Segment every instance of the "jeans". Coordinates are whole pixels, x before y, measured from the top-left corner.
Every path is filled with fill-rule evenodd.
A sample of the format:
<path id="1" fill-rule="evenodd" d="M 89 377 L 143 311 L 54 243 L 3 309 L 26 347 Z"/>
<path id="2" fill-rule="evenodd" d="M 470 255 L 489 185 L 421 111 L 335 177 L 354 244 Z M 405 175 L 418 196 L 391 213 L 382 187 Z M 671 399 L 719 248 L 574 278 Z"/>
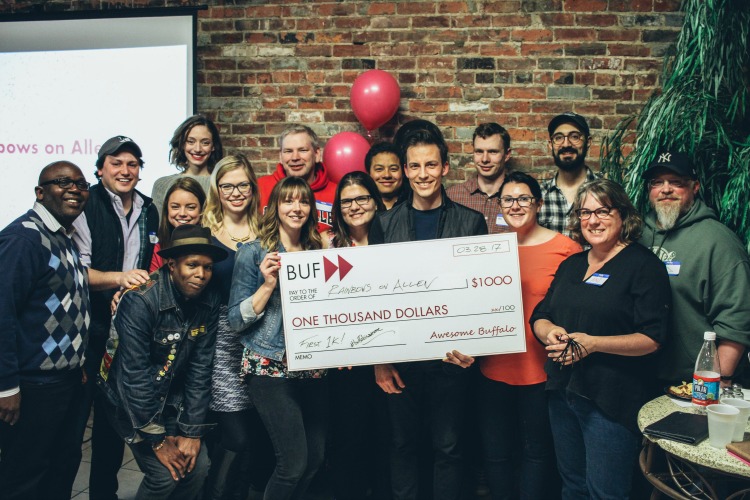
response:
<path id="1" fill-rule="evenodd" d="M 96 379 L 104 352 L 106 339 L 92 336 L 86 350 L 86 359 L 84 367 L 88 379 L 84 389 L 84 394 L 79 403 L 76 413 L 74 427 L 79 446 L 82 442 L 93 405 L 94 411 L 91 438 L 91 462 L 89 478 L 89 500 L 116 500 L 118 487 L 117 474 L 122 464 L 125 443 L 112 426 L 107 415 L 107 405 L 104 395 L 96 385 Z M 70 480 L 72 484 L 77 472 L 80 461 L 80 453 Z"/>
<path id="2" fill-rule="evenodd" d="M 479 418 L 488 482 L 493 500 L 509 500 L 513 498 L 547 500 L 559 495 L 559 480 L 555 480 L 556 473 L 554 449 L 550 427 L 547 399 L 543 383 L 525 386 L 515 386 L 481 377 L 478 396 Z M 520 461 L 520 475 L 517 467 Z"/>
<path id="3" fill-rule="evenodd" d="M 293 379 L 264 376 L 251 376 L 248 381 L 252 400 L 267 430 L 273 446 L 276 459 L 276 467 L 267 484 L 264 496 L 264 500 L 281 500 L 302 498 L 310 482 L 324 461 L 326 434 L 326 427 L 328 419 L 328 392 L 326 379 Z"/>
<path id="4" fill-rule="evenodd" d="M 76 408 L 82 395 L 81 370 L 73 370 L 65 379 L 58 382 L 42 384 L 20 383 L 21 397 L 20 420 L 13 426 L 0 421 L 0 450 L 2 457 L 0 464 L 0 497 L 9 500 L 70 500 L 73 482 L 81 457 L 81 442 L 76 440 L 75 423 Z"/>
<path id="5" fill-rule="evenodd" d="M 372 498 L 386 498 L 390 495 L 388 453 L 388 425 L 385 407 L 385 394 L 375 382 L 373 366 L 356 366 L 349 370 L 330 370 L 327 376 L 329 380 L 331 397 L 331 423 L 328 460 L 330 481 L 336 500 L 360 500 L 366 498 L 368 490 L 372 490 Z"/>
<path id="6" fill-rule="evenodd" d="M 201 447 L 193 470 L 178 481 L 174 480 L 168 470 L 157 458 L 149 442 L 143 441 L 129 446 L 140 469 L 145 474 L 136 494 L 136 500 L 193 500 L 199 498 L 202 493 L 203 485 L 208 473 L 209 462 L 205 445 L 201 442 Z"/>
<path id="7" fill-rule="evenodd" d="M 436 360 L 411 363 L 399 363 L 396 367 L 405 386 L 401 394 L 387 394 L 387 401 L 392 430 L 391 455 L 391 481 L 394 500 L 417 499 L 419 494 L 419 463 L 421 430 L 426 428 L 429 432 L 434 457 L 432 477 L 434 500 L 460 499 L 463 479 L 463 463 L 460 445 L 460 432 L 466 408 L 465 388 L 466 374 L 459 372 L 460 368 Z"/>
<path id="8" fill-rule="evenodd" d="M 563 484 L 562 495 L 563 500 L 576 499 L 629 499 L 632 474 L 637 457 L 640 440 L 636 434 L 603 414 L 592 401 L 569 392 L 549 391 L 549 413 L 558 465 Z"/>

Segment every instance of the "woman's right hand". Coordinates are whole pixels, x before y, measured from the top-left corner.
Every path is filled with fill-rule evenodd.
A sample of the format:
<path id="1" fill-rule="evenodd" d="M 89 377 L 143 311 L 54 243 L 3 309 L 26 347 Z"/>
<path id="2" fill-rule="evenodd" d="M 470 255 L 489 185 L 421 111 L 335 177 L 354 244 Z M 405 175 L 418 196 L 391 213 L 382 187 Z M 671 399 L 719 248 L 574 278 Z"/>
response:
<path id="1" fill-rule="evenodd" d="M 547 331 L 546 338 L 546 344 L 549 346 L 554 346 L 560 344 L 567 344 L 569 339 L 568 332 L 563 328 L 559 326 L 555 325 Z"/>
<path id="2" fill-rule="evenodd" d="M 269 252 L 264 257 L 260 265 L 260 270 L 266 285 L 272 288 L 275 288 L 278 282 L 278 274 L 281 267 L 279 252 Z"/>

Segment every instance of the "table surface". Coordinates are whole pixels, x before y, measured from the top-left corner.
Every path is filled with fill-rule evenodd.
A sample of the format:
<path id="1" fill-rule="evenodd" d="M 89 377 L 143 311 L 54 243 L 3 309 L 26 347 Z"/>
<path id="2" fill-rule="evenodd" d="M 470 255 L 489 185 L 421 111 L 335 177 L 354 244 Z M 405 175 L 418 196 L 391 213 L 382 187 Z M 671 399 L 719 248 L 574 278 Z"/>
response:
<path id="1" fill-rule="evenodd" d="M 705 439 L 697 445 L 692 445 L 666 439 L 657 439 L 646 435 L 646 438 L 655 443 L 665 451 L 680 458 L 696 464 L 711 468 L 723 473 L 750 478 L 750 467 L 739 460 L 729 455 L 726 449 L 718 449 L 709 445 L 709 440 Z M 702 413 L 699 408 L 691 406 L 686 408 L 679 405 L 671 398 L 665 395 L 657 398 L 645 404 L 638 413 L 638 426 L 641 431 L 650 424 L 676 411 L 692 413 Z M 746 432 L 750 431 L 750 426 L 746 428 Z"/>

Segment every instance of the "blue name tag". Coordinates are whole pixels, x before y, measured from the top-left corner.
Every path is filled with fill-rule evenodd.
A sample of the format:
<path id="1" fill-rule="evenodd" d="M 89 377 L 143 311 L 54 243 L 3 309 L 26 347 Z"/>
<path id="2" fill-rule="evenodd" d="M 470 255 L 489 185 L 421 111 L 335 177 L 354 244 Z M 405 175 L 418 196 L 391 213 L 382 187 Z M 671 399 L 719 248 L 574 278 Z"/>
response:
<path id="1" fill-rule="evenodd" d="M 608 280 L 609 276 L 608 274 L 595 273 L 584 282 L 588 284 L 596 286 L 601 286 Z"/>
<path id="2" fill-rule="evenodd" d="M 498 214 L 496 218 L 496 225 L 499 226 L 508 226 L 507 222 L 506 222 L 501 214 Z"/>
<path id="3" fill-rule="evenodd" d="M 681 266 L 681 262 L 677 261 L 667 261 L 664 263 L 665 265 L 669 276 L 677 276 L 679 275 Z"/>

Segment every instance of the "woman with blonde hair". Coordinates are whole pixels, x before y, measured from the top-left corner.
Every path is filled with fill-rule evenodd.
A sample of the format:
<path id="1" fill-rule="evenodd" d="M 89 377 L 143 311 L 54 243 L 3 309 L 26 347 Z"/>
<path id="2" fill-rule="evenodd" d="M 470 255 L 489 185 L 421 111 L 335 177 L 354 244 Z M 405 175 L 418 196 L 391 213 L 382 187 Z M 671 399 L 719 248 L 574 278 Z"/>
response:
<path id="1" fill-rule="evenodd" d="M 219 437 L 213 450 L 206 497 L 210 499 L 222 498 L 230 471 L 238 455 L 247 449 L 255 428 L 259 426 L 257 415 L 252 408 L 247 387 L 240 379 L 239 368 L 242 352 L 238 334 L 230 329 L 227 319 L 227 308 L 236 252 L 239 246 L 256 238 L 258 230 L 259 210 L 259 190 L 255 174 L 250 163 L 243 154 L 225 156 L 216 165 L 212 173 L 208 198 L 203 217 L 203 225 L 211 230 L 213 243 L 227 251 L 229 255 L 227 259 L 214 265 L 212 285 L 218 287 L 222 298 L 213 367 L 211 399 L 209 405 L 213 419 L 218 423 Z"/>

